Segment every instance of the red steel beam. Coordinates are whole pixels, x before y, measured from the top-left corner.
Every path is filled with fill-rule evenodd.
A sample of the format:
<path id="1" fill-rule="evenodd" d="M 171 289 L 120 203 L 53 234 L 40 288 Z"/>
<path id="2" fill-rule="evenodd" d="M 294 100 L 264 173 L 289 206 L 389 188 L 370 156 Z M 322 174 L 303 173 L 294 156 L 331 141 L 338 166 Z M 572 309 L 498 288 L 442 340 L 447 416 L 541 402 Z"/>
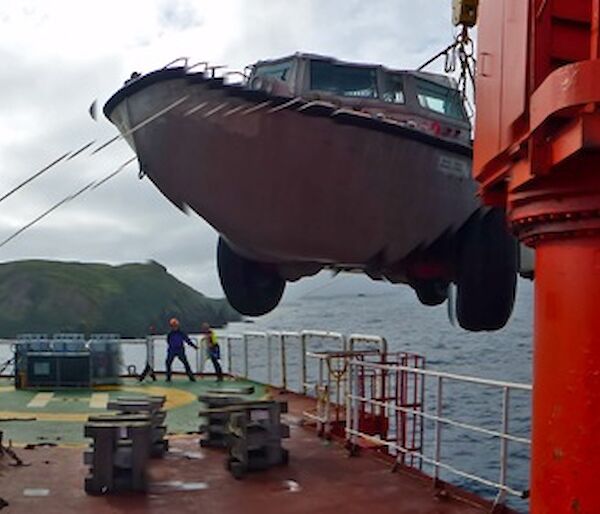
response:
<path id="1" fill-rule="evenodd" d="M 504 203 L 515 233 L 526 243 L 536 248 L 534 351 L 534 376 L 531 481 L 531 513 L 536 514 L 575 513 L 600 513 L 600 261 L 600 114 L 597 107 L 600 102 L 600 0 L 482 0 L 480 5 L 479 48 L 479 67 L 477 79 L 477 117 L 474 151 L 474 176 L 480 181 L 482 197 L 489 203 Z"/>

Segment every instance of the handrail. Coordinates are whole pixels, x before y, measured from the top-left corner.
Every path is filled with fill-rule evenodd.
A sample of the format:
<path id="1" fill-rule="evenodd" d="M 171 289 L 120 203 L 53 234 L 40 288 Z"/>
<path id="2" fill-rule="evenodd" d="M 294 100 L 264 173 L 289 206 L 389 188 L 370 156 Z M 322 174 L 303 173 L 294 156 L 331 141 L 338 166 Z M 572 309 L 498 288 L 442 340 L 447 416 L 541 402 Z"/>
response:
<path id="1" fill-rule="evenodd" d="M 387 372 L 402 372 L 436 379 L 435 396 L 435 414 L 408 407 L 399 406 L 388 401 L 357 394 L 352 387 L 346 398 L 346 408 L 349 413 L 346 432 L 352 444 L 356 444 L 356 437 L 385 446 L 404 455 L 411 454 L 432 465 L 434 470 L 432 479 L 437 483 L 441 469 L 497 490 L 498 494 L 494 503 L 496 505 L 504 502 L 506 493 L 526 499 L 528 492 L 517 490 L 507 485 L 508 457 L 508 441 L 530 446 L 531 438 L 517 436 L 509 433 L 509 414 L 510 390 L 530 393 L 532 389 L 531 384 L 495 380 L 444 372 L 423 369 L 395 364 L 382 364 L 354 359 L 350 363 L 350 375 L 357 374 L 359 368 Z M 410 450 L 392 441 L 386 441 L 360 430 L 356 413 L 360 404 L 377 406 L 388 412 L 398 411 L 434 422 L 434 443 L 433 456 L 426 455 L 422 452 Z M 444 424 L 462 429 L 500 439 L 499 478 L 497 482 L 463 470 L 442 461 L 442 437 Z M 493 430 L 453 419 L 443 415 L 444 402 L 443 387 L 445 381 L 452 381 L 502 389 L 501 431 Z"/>
<path id="2" fill-rule="evenodd" d="M 530 384 L 503 381 L 491 379 L 486 379 L 477 377 L 430 370 L 426 369 L 416 368 L 393 364 L 364 363 L 361 361 L 352 361 L 351 364 L 364 364 L 373 368 L 384 369 L 392 371 L 397 370 L 401 370 L 426 376 L 445 378 L 482 385 L 487 385 L 491 386 L 504 387 L 526 391 L 532 391 L 532 385 Z"/>
<path id="3" fill-rule="evenodd" d="M 381 337 L 364 334 L 353 334 L 346 336 L 338 332 L 315 330 L 297 331 L 248 331 L 239 334 L 217 331 L 228 373 L 266 382 L 280 387 L 316 396 L 322 403 L 322 409 L 304 415 L 326 428 L 337 404 L 328 398 L 337 393 L 327 377 L 331 372 L 327 367 L 327 359 L 342 359 L 348 367 L 339 386 L 343 388 L 341 420 L 345 422 L 345 433 L 351 444 L 361 439 L 390 449 L 398 455 L 412 455 L 433 467 L 432 477 L 435 483 L 439 480 L 441 470 L 498 490 L 497 503 L 503 503 L 506 494 L 524 497 L 525 493 L 508 485 L 508 443 L 520 444 L 530 448 L 531 442 L 529 437 L 509 433 L 509 424 L 511 392 L 520 391 L 528 395 L 532 390 L 531 384 L 490 379 L 420 368 L 394 363 L 384 363 L 369 359 L 359 360 L 358 355 L 388 355 L 387 341 Z M 500 472 L 497 482 L 445 462 L 442 454 L 444 425 L 494 438 L 500 442 L 499 462 Z M 488 428 L 450 417 L 445 412 L 444 385 L 449 382 L 457 382 L 502 390 L 501 428 Z M 429 430 L 424 421 L 433 422 L 433 432 L 426 440 L 433 441 L 429 452 L 402 447 L 396 440 L 389 440 L 366 433 L 358 428 L 360 404 L 370 405 L 391 418 L 397 411 L 404 416 L 415 416 L 423 420 L 422 426 Z M 398 372 L 421 377 L 420 387 L 424 387 L 424 379 L 432 380 L 429 399 L 433 402 L 428 410 L 416 408 L 409 403 L 395 404 L 385 397 L 369 397 L 369 391 L 360 391 L 352 385 L 357 379 L 361 367 L 371 373 L 389 373 Z M 164 343 L 165 335 L 153 335 L 146 338 L 124 338 L 119 341 L 125 345 L 146 345 L 146 362 L 154 367 L 156 346 Z M 201 344 L 195 359 L 197 371 L 202 373 L 204 350 Z M 360 351 L 356 348 L 364 342 L 375 344 L 377 348 Z M 0 348 L 16 344 L 15 339 L 0 339 Z M 129 357 L 140 357 L 140 351 L 130 352 Z M 128 362 L 122 364 L 126 370 L 132 364 Z M 189 334 L 193 339 L 200 336 Z M 260 368 L 255 360 L 260 359 Z"/>

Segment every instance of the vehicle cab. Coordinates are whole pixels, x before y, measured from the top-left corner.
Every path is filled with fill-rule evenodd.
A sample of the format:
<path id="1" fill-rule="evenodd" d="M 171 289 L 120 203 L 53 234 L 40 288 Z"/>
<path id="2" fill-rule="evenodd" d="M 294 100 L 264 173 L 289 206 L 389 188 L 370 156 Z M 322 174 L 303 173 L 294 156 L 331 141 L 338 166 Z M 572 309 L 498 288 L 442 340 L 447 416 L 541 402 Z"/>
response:
<path id="1" fill-rule="evenodd" d="M 454 80 L 443 75 L 419 71 L 393 70 L 377 65 L 350 63 L 327 57 L 309 54 L 295 54 L 295 55 L 273 60 L 260 61 L 252 66 L 247 86 L 252 89 L 262 90 L 274 96 L 294 98 L 299 97 L 306 101 L 324 101 L 340 108 L 356 110 L 380 119 L 392 119 L 409 127 L 441 138 L 470 143 L 471 126 L 464 107 L 462 96 Z"/>

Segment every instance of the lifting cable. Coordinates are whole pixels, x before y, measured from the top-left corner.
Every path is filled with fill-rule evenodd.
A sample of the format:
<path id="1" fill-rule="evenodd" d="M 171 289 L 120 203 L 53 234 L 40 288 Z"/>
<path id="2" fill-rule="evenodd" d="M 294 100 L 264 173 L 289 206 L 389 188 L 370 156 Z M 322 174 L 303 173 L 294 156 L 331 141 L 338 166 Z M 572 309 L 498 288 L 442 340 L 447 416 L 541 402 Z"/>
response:
<path id="1" fill-rule="evenodd" d="M 1 196 L 0 197 L 0 203 L 7 199 L 28 184 L 38 178 L 58 165 L 69 161 L 81 155 L 88 149 L 94 145 L 96 141 L 92 140 L 73 150 L 65 152 L 53 161 L 34 173 L 23 181 Z M 125 138 L 139 130 L 176 107 L 187 99 L 189 95 L 185 95 L 172 103 L 149 116 L 130 129 L 107 140 L 100 144 L 88 154 L 84 156 L 90 157 L 102 151 L 114 143 Z"/>
<path id="2" fill-rule="evenodd" d="M 4 246 L 17 237 L 36 224 L 63 205 L 75 199 L 84 193 L 88 191 L 96 189 L 117 175 L 130 164 L 136 160 L 136 157 L 133 157 L 121 164 L 116 170 L 99 180 L 92 181 L 82 188 L 64 198 L 35 218 L 26 224 L 4 240 L 0 242 L 0 248 Z"/>
<path id="3" fill-rule="evenodd" d="M 456 35 L 453 42 L 417 68 L 419 72 L 440 58 L 444 56 L 444 72 L 448 74 L 455 74 L 458 69 L 459 74 L 458 83 L 458 88 L 464 101 L 468 103 L 472 113 L 474 110 L 468 96 L 468 92 L 469 86 L 472 90 L 474 96 L 476 88 L 475 80 L 476 70 L 476 63 L 474 46 L 474 42 L 469 35 L 467 26 L 463 25 L 460 32 Z"/>
<path id="4" fill-rule="evenodd" d="M 116 142 L 123 139 L 137 131 L 173 109 L 188 99 L 190 95 L 183 95 L 183 96 L 143 120 L 125 132 L 116 135 L 102 143 L 90 152 L 89 157 L 95 155 Z M 0 196 L 0 203 L 11 196 L 23 187 L 59 164 L 69 161 L 83 153 L 87 149 L 94 145 L 96 141 L 93 140 L 86 143 L 77 149 L 65 153 L 32 175 L 3 195 Z M 162 69 L 166 69 L 179 61 L 184 61 L 184 68 L 188 71 L 198 66 L 204 66 L 204 73 L 210 72 L 210 76 L 214 79 L 216 70 L 225 66 L 209 66 L 207 62 L 200 62 L 190 65 L 188 63 L 189 57 L 180 57 L 166 64 Z M 92 119 L 97 122 L 97 100 L 95 99 L 89 107 L 88 112 Z M 142 76 L 138 73 L 134 73 L 131 78 L 124 83 L 126 84 Z M 140 171 L 139 178 L 143 178 L 144 174 Z M 243 77 L 247 78 L 246 74 L 240 73 Z"/>
<path id="5" fill-rule="evenodd" d="M 84 187 L 62 199 L 33 220 L 28 223 L 0 243 L 0 248 L 36 224 L 61 206 L 75 199 L 87 191 L 94 190 L 113 178 L 138 158 L 133 157 L 122 164 L 114 171 L 101 179 L 89 183 Z M 0 195 L 0 203 L 9 198 L 25 186 L 59 165 L 69 161 L 81 155 L 96 143 L 94 139 L 76 149 L 66 152 L 27 178 L 4 194 Z M 164 115 L 188 99 L 190 95 L 184 95 L 172 103 L 154 113 L 124 132 L 110 138 L 97 146 L 86 156 L 91 157 L 102 151 L 114 143 L 123 139 Z M 92 119 L 97 120 L 97 100 L 94 100 L 88 111 Z M 188 67 L 187 58 L 183 58 L 187 70 L 199 65 L 207 65 L 207 63 L 199 63 Z M 163 69 L 182 59 L 181 58 L 166 65 Z M 140 169 L 139 177 L 143 178 L 144 174 Z M 214 78 L 214 69 L 219 67 L 214 67 L 211 74 Z"/>
<path id="6" fill-rule="evenodd" d="M 135 161 L 138 157 L 132 157 L 119 166 L 117 169 L 101 179 L 90 182 L 83 188 L 69 195 L 58 202 L 28 223 L 4 240 L 0 242 L 0 248 L 4 246 L 49 215 L 63 205 L 75 199 L 87 191 L 92 191 L 96 189 L 119 174 L 122 170 Z M 1 196 L 0 197 L 0 203 L 7 199 L 22 188 L 58 165 L 67 162 L 80 155 L 95 144 L 95 139 L 73 150 L 64 153 L 44 167 L 37 171 L 26 179 Z M 102 151 L 112 144 L 134 133 L 168 112 L 182 103 L 189 98 L 189 95 L 185 95 L 146 118 L 139 123 L 128 130 L 109 139 L 98 146 L 87 156 L 91 157 Z"/>

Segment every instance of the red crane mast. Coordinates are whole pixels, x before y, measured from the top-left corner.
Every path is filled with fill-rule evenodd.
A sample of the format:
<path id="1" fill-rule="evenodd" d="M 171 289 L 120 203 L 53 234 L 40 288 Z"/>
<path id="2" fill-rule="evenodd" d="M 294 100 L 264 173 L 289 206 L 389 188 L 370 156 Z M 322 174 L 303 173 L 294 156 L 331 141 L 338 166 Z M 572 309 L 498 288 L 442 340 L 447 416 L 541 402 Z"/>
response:
<path id="1" fill-rule="evenodd" d="M 536 248 L 531 495 L 532 514 L 583 513 L 600 513 L 599 471 L 600 467 L 600 111 L 600 0 L 479 0 L 479 18 L 474 175 L 481 185 L 481 193 L 486 203 L 505 206 L 513 229 L 523 243 Z"/>

